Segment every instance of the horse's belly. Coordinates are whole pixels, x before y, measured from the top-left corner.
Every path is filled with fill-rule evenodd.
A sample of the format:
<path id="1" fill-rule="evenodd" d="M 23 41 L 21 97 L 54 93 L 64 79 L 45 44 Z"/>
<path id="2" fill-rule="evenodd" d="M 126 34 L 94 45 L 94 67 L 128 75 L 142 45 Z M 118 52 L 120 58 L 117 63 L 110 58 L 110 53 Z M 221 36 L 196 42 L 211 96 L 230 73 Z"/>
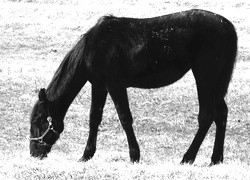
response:
<path id="1" fill-rule="evenodd" d="M 174 68 L 168 69 L 161 71 L 153 73 L 148 74 L 145 76 L 136 76 L 130 77 L 132 78 L 128 80 L 127 85 L 128 87 L 147 88 L 145 89 L 152 88 L 157 88 L 169 85 L 175 82 L 184 76 L 189 69 L 184 70 L 180 70 L 180 69 L 176 67 Z"/>

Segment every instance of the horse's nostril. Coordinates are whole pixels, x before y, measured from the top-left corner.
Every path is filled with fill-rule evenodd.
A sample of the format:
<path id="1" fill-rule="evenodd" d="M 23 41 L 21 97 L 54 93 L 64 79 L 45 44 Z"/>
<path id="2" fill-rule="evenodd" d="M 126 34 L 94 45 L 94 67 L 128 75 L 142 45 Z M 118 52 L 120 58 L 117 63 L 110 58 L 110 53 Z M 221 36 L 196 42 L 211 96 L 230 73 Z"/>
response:
<path id="1" fill-rule="evenodd" d="M 42 144 L 39 142 L 34 141 L 30 141 L 30 155 L 33 157 L 37 158 L 41 160 L 47 157 L 47 155 L 50 151 L 51 150 L 51 146 L 47 146 Z"/>
<path id="2" fill-rule="evenodd" d="M 30 155 L 33 157 L 37 158 L 41 160 L 47 157 L 47 152 L 46 151 L 34 150 L 30 152 Z"/>

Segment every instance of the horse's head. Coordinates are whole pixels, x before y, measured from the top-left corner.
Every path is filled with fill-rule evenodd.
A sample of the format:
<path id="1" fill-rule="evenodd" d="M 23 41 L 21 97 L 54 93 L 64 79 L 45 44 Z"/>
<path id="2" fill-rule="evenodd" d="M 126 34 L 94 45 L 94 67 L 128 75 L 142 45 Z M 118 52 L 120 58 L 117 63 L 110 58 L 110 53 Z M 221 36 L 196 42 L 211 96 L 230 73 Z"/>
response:
<path id="1" fill-rule="evenodd" d="M 30 125 L 31 123 L 30 134 L 30 152 L 31 156 L 36 157 L 40 157 L 38 158 L 42 159 L 47 156 L 47 155 L 50 151 L 52 146 L 59 138 L 59 131 L 61 134 L 62 130 L 62 124 L 60 124 L 56 120 L 55 114 L 53 118 L 53 107 L 52 103 L 48 101 L 46 96 L 45 89 L 41 89 L 38 96 L 39 100 L 35 103 L 31 116 Z"/>

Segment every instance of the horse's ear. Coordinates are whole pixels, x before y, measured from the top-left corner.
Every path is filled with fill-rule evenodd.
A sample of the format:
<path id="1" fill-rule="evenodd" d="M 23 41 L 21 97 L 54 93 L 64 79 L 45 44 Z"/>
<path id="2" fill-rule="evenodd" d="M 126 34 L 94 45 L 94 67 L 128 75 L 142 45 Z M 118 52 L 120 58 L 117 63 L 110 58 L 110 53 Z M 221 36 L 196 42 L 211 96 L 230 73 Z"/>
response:
<path id="1" fill-rule="evenodd" d="M 41 89 L 40 90 L 38 95 L 39 99 L 40 102 L 45 102 L 47 98 L 46 97 L 45 89 L 43 88 Z"/>

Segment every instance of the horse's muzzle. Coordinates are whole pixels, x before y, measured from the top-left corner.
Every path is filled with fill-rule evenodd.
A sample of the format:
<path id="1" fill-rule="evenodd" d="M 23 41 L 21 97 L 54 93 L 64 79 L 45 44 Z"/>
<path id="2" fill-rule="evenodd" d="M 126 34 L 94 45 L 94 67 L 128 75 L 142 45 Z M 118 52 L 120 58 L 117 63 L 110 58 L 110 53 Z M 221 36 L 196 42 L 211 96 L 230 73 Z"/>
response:
<path id="1" fill-rule="evenodd" d="M 33 157 L 35 157 L 41 160 L 47 157 L 47 155 L 50 151 L 51 150 L 51 146 L 45 145 L 38 142 L 30 141 L 30 155 Z"/>

